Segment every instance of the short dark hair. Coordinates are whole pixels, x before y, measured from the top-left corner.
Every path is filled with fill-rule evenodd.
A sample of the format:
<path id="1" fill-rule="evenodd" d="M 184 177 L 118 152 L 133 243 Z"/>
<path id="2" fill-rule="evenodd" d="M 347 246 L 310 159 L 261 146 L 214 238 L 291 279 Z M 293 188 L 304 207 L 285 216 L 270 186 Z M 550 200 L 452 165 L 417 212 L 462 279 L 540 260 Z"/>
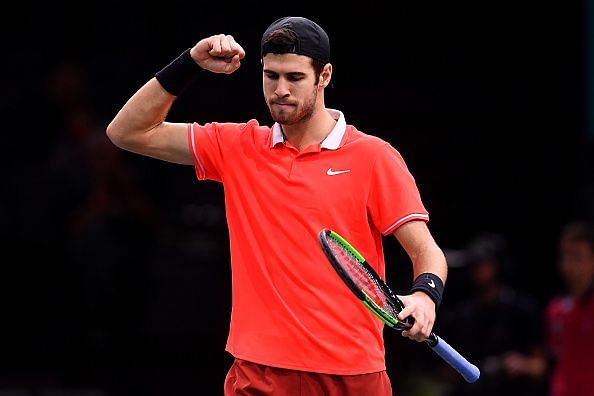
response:
<path id="1" fill-rule="evenodd" d="M 561 233 L 561 241 L 578 242 L 586 242 L 589 246 L 592 252 L 594 252 L 594 228 L 591 222 L 584 220 L 578 220 L 567 223 L 563 226 Z"/>
<path id="2" fill-rule="evenodd" d="M 271 50 L 270 52 L 278 54 L 293 53 L 294 49 L 297 44 L 297 37 L 295 33 L 288 29 L 284 28 L 280 28 L 271 32 L 264 40 L 263 43 L 267 45 Z M 319 83 L 319 78 L 325 64 L 310 57 L 312 66 L 315 74 L 315 84 Z"/>

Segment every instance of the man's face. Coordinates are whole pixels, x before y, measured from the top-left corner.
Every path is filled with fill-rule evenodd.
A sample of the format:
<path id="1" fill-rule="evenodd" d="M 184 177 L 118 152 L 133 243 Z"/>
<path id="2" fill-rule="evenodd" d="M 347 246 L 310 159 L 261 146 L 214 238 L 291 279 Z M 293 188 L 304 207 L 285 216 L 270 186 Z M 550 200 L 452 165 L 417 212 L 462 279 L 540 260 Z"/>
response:
<path id="1" fill-rule="evenodd" d="M 265 99 L 273 119 L 281 125 L 292 125 L 310 118 L 314 110 L 317 98 L 318 88 L 314 70 L 309 57 L 295 54 L 276 54 L 268 53 L 263 58 L 263 90 Z"/>
<path id="2" fill-rule="evenodd" d="M 590 283 L 594 275 L 594 253 L 587 242 L 581 241 L 563 240 L 560 245 L 560 272 L 570 288 Z"/>

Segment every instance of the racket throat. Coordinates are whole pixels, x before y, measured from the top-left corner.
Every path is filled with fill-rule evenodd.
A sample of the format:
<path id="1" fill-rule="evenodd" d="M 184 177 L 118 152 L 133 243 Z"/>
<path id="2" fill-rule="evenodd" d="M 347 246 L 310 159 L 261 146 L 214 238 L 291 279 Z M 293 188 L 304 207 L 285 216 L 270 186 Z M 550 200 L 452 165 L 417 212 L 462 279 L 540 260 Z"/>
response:
<path id="1" fill-rule="evenodd" d="M 368 302 L 367 299 L 363 299 L 362 302 L 370 311 L 377 313 L 377 316 L 387 325 L 391 327 L 394 327 L 398 325 L 399 321 L 389 314 L 380 308 L 371 303 Z"/>

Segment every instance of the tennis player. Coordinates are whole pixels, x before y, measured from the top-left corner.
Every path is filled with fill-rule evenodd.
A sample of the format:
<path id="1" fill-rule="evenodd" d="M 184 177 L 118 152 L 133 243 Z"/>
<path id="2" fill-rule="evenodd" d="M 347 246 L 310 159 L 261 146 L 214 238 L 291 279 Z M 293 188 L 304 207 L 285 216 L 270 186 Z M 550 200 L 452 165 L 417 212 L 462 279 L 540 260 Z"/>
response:
<path id="1" fill-rule="evenodd" d="M 386 372 L 382 325 L 356 298 L 329 265 L 318 243 L 317 234 L 324 227 L 332 228 L 352 242 L 381 276 L 385 276 L 382 237 L 393 233 L 411 259 L 415 278 L 410 294 L 401 297 L 406 306 L 401 319 L 412 315 L 416 324 L 404 335 L 419 342 L 425 340 L 432 330 L 447 274 L 446 259 L 426 226 L 429 218 L 414 179 L 399 152 L 388 143 L 348 124 L 343 112 L 325 107 L 324 92 L 332 77 L 329 37 L 314 21 L 299 17 L 287 17 L 274 21 L 263 34 L 260 55 L 264 98 L 275 123 L 271 126 L 260 125 L 254 118 L 243 123 L 172 123 L 164 121 L 174 101 L 190 86 L 200 90 L 200 77 L 206 72 L 230 74 L 237 70 L 247 54 L 231 35 L 220 34 L 204 38 L 158 72 L 128 100 L 106 129 L 113 143 L 126 150 L 167 161 L 194 166 L 198 179 L 223 182 L 232 258 L 232 314 L 226 350 L 236 358 L 225 379 L 225 395 L 392 395 L 391 384 Z M 375 57 L 361 49 L 360 56 Z"/>

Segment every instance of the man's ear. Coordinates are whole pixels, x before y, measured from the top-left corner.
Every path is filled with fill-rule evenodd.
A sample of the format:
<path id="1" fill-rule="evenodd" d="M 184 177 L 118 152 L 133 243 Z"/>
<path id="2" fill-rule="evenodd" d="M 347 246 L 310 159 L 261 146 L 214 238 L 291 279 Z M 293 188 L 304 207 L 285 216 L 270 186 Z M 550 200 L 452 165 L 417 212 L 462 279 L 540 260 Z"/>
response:
<path id="1" fill-rule="evenodd" d="M 332 72 L 332 65 L 329 63 L 325 65 L 320 74 L 319 82 L 319 86 L 321 87 L 325 87 L 330 83 Z"/>

